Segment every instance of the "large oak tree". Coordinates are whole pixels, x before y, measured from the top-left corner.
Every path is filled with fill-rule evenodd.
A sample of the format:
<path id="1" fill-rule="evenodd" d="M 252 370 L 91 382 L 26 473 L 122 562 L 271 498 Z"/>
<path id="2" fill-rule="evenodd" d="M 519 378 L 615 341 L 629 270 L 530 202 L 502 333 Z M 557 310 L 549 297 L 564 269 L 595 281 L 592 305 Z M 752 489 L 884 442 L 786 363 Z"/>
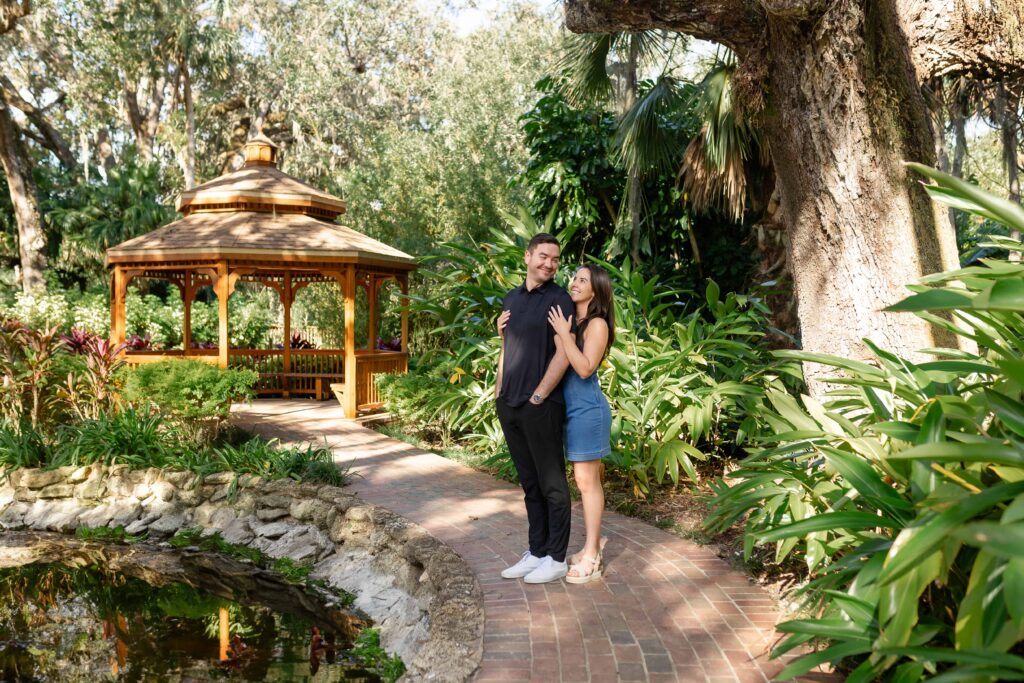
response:
<path id="1" fill-rule="evenodd" d="M 676 31 L 730 46 L 740 59 L 748 102 L 765 102 L 757 114 L 768 138 L 787 230 L 804 349 L 855 357 L 867 356 L 860 339 L 868 338 L 888 349 L 913 356 L 918 349 L 955 343 L 945 334 L 908 315 L 885 314 L 881 310 L 906 295 L 905 283 L 958 265 L 954 235 L 947 212 L 933 204 L 902 164 L 904 160 L 936 164 L 936 134 L 921 87 L 932 78 L 965 72 L 993 79 L 1024 69 L 1024 36 L 1021 0 L 637 0 L 566 0 L 566 24 L 573 32 L 615 32 L 660 29 Z"/>

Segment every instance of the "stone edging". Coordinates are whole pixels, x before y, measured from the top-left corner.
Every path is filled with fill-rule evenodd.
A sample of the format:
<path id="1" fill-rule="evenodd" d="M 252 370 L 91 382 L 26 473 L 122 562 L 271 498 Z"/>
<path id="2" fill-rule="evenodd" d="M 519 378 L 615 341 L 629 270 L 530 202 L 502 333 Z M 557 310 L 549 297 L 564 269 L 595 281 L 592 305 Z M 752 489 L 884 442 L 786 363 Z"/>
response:
<path id="1" fill-rule="evenodd" d="M 77 527 L 124 526 L 129 533 L 148 532 L 152 538 L 168 537 L 182 528 L 200 526 L 208 533 L 218 531 L 227 542 L 256 548 L 271 556 L 315 563 L 312 575 L 358 595 L 356 605 L 380 624 L 383 647 L 402 656 L 408 670 L 401 680 L 466 681 L 478 667 L 482 656 L 484 612 L 481 587 L 468 564 L 449 547 L 416 524 L 331 485 L 280 480 L 269 481 L 250 475 L 239 476 L 232 496 L 233 473 L 216 473 L 199 483 L 193 473 L 155 469 L 131 470 L 125 465 L 94 465 L 47 470 L 21 469 L 0 473 L 0 529 L 30 529 L 72 533 Z"/>

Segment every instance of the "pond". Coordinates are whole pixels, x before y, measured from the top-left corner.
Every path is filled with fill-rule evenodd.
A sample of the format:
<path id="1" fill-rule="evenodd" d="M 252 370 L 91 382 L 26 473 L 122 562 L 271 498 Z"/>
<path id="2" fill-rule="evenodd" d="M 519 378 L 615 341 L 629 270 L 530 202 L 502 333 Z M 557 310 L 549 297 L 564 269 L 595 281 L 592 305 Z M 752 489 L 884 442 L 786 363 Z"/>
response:
<path id="1" fill-rule="evenodd" d="M 320 599 L 308 590 L 282 582 L 277 590 L 266 591 L 268 576 L 258 576 L 266 599 L 245 588 L 245 581 L 232 576 L 238 590 L 225 591 L 224 581 L 211 581 L 212 572 L 199 572 L 185 579 L 176 569 L 182 556 L 166 552 L 133 552 L 129 562 L 123 554 L 111 563 L 84 562 L 81 548 L 73 548 L 59 563 L 47 562 L 0 569 L 0 681 L 177 681 L 234 680 L 283 681 L 381 681 L 379 673 L 369 670 L 353 656 L 353 643 L 370 622 L 356 613 Z M 95 545 L 86 556 L 96 559 Z M 154 568 L 172 567 L 165 575 Z"/>

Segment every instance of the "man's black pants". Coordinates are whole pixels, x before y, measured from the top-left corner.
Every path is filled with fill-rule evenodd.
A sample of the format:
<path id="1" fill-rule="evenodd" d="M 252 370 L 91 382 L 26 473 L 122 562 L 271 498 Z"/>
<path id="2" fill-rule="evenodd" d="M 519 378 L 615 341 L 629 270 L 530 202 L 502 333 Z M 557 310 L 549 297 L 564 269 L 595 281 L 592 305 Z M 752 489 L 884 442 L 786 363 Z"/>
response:
<path id="1" fill-rule="evenodd" d="M 529 525 L 529 548 L 532 555 L 539 557 L 550 555 L 555 561 L 564 562 L 569 540 L 571 504 L 565 472 L 564 449 L 564 436 L 565 408 L 561 403 L 546 401 L 537 406 L 529 402 L 517 407 L 510 407 L 500 396 L 496 402 L 498 416 L 523 490 Z"/>

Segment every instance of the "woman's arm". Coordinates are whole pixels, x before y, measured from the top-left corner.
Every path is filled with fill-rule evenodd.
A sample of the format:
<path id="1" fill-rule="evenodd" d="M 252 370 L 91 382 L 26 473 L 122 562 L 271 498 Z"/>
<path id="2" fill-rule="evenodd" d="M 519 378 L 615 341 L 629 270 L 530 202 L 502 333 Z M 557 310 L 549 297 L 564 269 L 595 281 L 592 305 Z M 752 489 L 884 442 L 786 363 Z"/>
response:
<path id="1" fill-rule="evenodd" d="M 575 343 L 570 332 L 570 319 L 563 316 L 560 306 L 556 306 L 549 313 L 549 321 L 556 333 L 560 348 L 567 356 L 569 363 L 581 378 L 586 379 L 597 369 L 603 359 L 608 340 L 608 329 L 607 322 L 601 318 L 595 318 L 587 324 L 583 334 L 584 340 L 582 352 Z"/>

